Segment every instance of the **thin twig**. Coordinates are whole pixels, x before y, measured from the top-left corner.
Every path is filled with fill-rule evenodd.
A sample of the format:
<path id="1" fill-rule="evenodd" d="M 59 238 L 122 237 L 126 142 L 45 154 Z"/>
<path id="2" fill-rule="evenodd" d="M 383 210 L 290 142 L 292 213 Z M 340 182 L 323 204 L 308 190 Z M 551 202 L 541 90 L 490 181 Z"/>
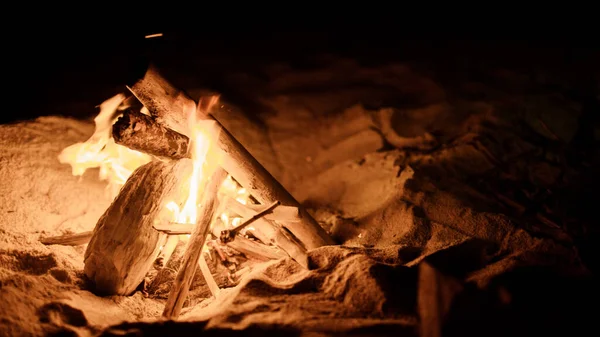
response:
<path id="1" fill-rule="evenodd" d="M 272 204 L 262 211 L 256 214 L 246 221 L 238 226 L 231 230 L 222 230 L 220 237 L 221 242 L 226 243 L 232 241 L 235 237 L 241 230 L 255 221 L 261 218 L 265 215 L 271 212 L 278 206 L 282 203 L 277 200 Z"/>
<path id="2" fill-rule="evenodd" d="M 201 255 L 198 262 L 201 271 L 204 276 L 207 285 L 212 294 L 215 298 L 218 296 L 220 289 L 213 277 L 209 277 L 207 276 L 212 275 L 203 253 Z"/>
<path id="3" fill-rule="evenodd" d="M 87 231 L 79 233 L 71 234 L 67 234 L 59 236 L 49 237 L 44 238 L 40 239 L 40 242 L 45 245 L 60 245 L 75 246 L 79 245 L 86 244 L 90 241 L 94 231 Z"/>
<path id="4" fill-rule="evenodd" d="M 193 224 L 173 223 L 167 224 L 157 224 L 153 225 L 153 228 L 158 231 L 164 233 L 168 235 L 176 235 L 191 234 L 193 230 L 194 226 Z"/>

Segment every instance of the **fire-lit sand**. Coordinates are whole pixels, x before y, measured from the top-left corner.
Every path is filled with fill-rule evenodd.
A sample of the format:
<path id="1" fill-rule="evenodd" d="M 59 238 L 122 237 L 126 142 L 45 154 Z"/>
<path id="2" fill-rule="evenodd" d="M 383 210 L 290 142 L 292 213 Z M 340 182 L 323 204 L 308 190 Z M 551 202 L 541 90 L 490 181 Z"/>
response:
<path id="1" fill-rule="evenodd" d="M 534 196 L 525 200 L 515 191 L 553 190 L 567 174 L 576 180 L 577 174 L 554 163 L 562 153 L 540 149 L 540 142 L 557 137 L 568 141 L 575 136 L 577 115 L 541 109 L 535 117 L 513 114 L 499 101 L 445 100 L 445 88 L 404 66 L 365 70 L 350 61 L 342 62 L 343 73 L 366 79 L 389 76 L 391 96 L 409 88 L 417 105 L 402 109 L 386 107 L 368 109 L 347 97 L 368 101 L 369 90 L 358 94 L 355 88 L 320 94 L 275 95 L 262 99 L 277 113 L 264 116 L 260 124 L 223 100 L 211 109 L 217 120 L 310 212 L 336 244 L 309 250 L 305 267 L 285 248 L 262 240 L 259 226 L 245 228 L 235 247 L 218 243 L 217 228 L 210 233 L 177 324 L 161 319 L 180 266 L 186 260 L 185 245 L 196 237 L 188 233 L 172 236 L 157 233 L 153 240 L 161 240 L 148 263 L 148 273 L 119 284 L 124 295 L 99 296 L 86 260 L 86 245 L 43 245 L 41 238 L 91 231 L 136 168 L 158 159 L 114 143 L 110 132 L 126 96 L 107 97 L 95 122 L 55 116 L 0 126 L 0 245 L 0 336 L 12 336 L 69 333 L 81 336 L 185 335 L 204 328 L 221 333 L 225 329 L 285 336 L 303 331 L 325 334 L 439 336 L 440 328 L 452 335 L 525 335 L 541 328 L 575 332 L 577 327 L 559 325 L 586 318 L 578 303 L 586 296 L 584 282 L 575 287 L 566 280 L 585 279 L 589 272 L 556 208 L 554 215 Z M 182 191 L 175 200 L 160 199 L 160 221 L 189 229 L 197 221 L 196 206 L 202 199 L 202 188 L 218 161 L 198 135 L 193 138 L 193 151 Z M 220 186 L 219 198 L 249 208 L 253 197 L 229 175 Z M 307 86 L 318 74 L 289 72 L 271 84 L 289 92 L 288 85 Z M 222 207 L 215 211 L 221 228 L 234 228 L 244 219 Z M 271 216 L 279 216 L 291 208 L 275 207 Z M 563 319 L 548 320 L 550 313 L 560 311 Z M 94 251 L 112 258 L 122 253 Z M 142 264 L 141 257 L 120 265 Z M 253 214 L 269 205 L 255 205 Z M 202 273 L 214 275 L 207 284 Z"/>

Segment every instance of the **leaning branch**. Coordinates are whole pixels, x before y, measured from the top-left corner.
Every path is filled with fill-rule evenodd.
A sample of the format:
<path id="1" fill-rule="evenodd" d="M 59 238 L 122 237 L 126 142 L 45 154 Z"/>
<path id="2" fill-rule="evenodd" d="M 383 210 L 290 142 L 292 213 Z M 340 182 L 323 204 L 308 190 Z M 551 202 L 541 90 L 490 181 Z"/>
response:
<path id="1" fill-rule="evenodd" d="M 218 167 L 211 177 L 204 192 L 195 229 L 192 234 L 189 241 L 184 254 L 183 261 L 176 278 L 163 312 L 163 317 L 170 319 L 178 317 L 186 299 L 199 262 L 208 231 L 213 220 L 216 207 L 218 190 L 228 173 Z M 213 275 L 204 275 L 205 280 Z"/>

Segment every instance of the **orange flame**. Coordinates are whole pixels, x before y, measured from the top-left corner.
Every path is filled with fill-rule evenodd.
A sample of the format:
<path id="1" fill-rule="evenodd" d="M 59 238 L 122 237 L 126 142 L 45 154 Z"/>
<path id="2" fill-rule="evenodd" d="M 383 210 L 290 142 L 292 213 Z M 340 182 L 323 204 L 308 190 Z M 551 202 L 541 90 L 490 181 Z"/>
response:
<path id="1" fill-rule="evenodd" d="M 95 128 L 95 132 L 87 141 L 74 144 L 64 149 L 58 156 L 59 161 L 64 164 L 70 164 L 72 168 L 72 174 L 76 176 L 82 176 L 88 169 L 95 168 L 99 168 L 99 178 L 109 182 L 107 187 L 111 190 L 114 197 L 118 191 L 135 169 L 151 160 L 150 156 L 115 143 L 112 137 L 112 125 L 120 115 L 117 112 L 119 106 L 125 99 L 124 94 L 118 94 L 100 104 L 100 113 L 94 118 Z"/>
<path id="2" fill-rule="evenodd" d="M 214 122 L 210 121 L 198 121 L 196 117 L 196 106 L 186 106 L 188 116 L 190 135 L 191 156 L 193 161 L 193 169 L 192 176 L 190 180 L 190 186 L 188 198 L 182 209 L 177 216 L 175 222 L 184 223 L 195 224 L 197 220 L 198 201 L 205 183 L 211 171 L 215 168 L 218 163 L 218 159 L 216 151 L 212 150 L 211 140 L 216 137 L 210 133 L 214 133 Z"/>

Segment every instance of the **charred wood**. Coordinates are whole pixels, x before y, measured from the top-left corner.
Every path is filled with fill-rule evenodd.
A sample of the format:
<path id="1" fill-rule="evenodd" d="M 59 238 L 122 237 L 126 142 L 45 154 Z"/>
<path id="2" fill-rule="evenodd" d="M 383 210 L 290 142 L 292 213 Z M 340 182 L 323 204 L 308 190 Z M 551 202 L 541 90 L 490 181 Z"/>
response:
<path id="1" fill-rule="evenodd" d="M 126 147 L 161 158 L 180 159 L 188 156 L 188 147 L 189 141 L 188 137 L 169 129 L 161 124 L 156 122 L 153 118 L 140 112 L 128 110 L 117 120 L 113 126 L 112 132 L 115 142 Z"/>

